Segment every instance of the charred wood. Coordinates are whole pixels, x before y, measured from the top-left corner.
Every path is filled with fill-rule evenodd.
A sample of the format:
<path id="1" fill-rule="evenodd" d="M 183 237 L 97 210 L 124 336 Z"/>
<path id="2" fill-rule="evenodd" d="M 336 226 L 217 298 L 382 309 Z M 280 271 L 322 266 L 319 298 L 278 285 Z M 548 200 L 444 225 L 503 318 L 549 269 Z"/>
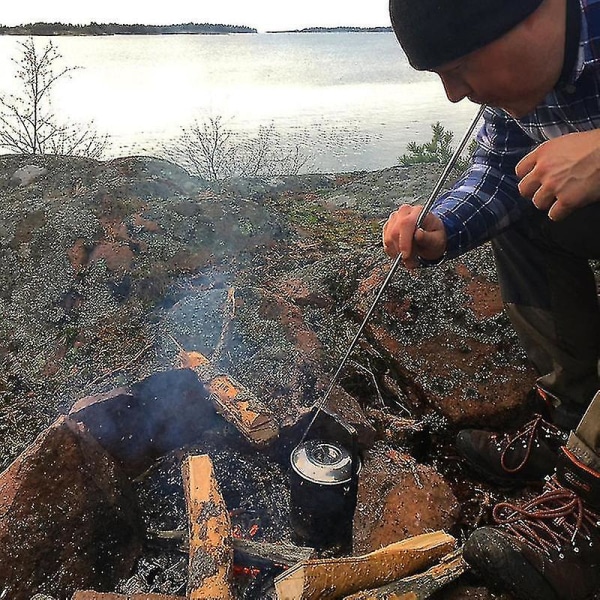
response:
<path id="1" fill-rule="evenodd" d="M 290 542 L 268 542 L 243 539 L 233 537 L 232 542 L 234 553 L 234 564 L 241 566 L 251 566 L 261 568 L 273 568 L 290 567 L 302 561 L 307 560 L 313 555 L 314 549 L 295 545 Z M 180 530 L 149 532 L 154 540 L 170 541 L 177 542 L 184 553 L 189 551 L 188 532 Z"/>

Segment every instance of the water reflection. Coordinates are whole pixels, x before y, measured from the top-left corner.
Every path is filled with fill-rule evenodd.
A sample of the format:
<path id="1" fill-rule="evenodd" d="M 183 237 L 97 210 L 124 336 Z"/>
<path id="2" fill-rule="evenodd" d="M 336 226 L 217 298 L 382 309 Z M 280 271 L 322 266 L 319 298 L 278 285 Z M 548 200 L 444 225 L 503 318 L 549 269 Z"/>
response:
<path id="1" fill-rule="evenodd" d="M 273 124 L 283 136 L 291 136 L 291 143 L 305 144 L 317 157 L 316 168 L 322 172 L 382 168 L 394 164 L 409 140 L 424 141 L 431 137 L 430 124 L 438 121 L 459 135 L 472 118 L 475 108 L 467 103 L 452 105 L 445 98 L 441 86 L 433 74 L 416 72 L 409 67 L 392 33 L 340 33 L 332 34 L 274 34 L 211 36 L 180 35 L 160 36 L 66 37 L 51 38 L 64 58 L 64 64 L 84 67 L 56 84 L 55 109 L 59 116 L 83 122 L 93 119 L 98 130 L 111 134 L 111 155 L 158 153 L 164 141 L 178 135 L 184 125 L 221 114 L 239 134 L 255 133 L 259 125 Z M 4 74 L 2 91 L 7 91 L 14 79 L 6 76 L 14 67 L 10 59 L 18 55 L 18 38 L 3 35 L 0 39 L 0 68 Z M 36 38 L 41 46 L 49 38 Z"/>

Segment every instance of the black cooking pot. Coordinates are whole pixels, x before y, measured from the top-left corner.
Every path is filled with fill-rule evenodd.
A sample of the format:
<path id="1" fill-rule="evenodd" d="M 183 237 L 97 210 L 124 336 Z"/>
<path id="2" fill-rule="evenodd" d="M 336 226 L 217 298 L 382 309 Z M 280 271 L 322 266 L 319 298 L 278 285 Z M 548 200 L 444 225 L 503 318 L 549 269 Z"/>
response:
<path id="1" fill-rule="evenodd" d="M 355 506 L 360 462 L 358 456 L 336 442 L 313 439 L 299 444 L 291 453 L 291 474 L 290 478 L 291 498 L 291 512 L 290 519 L 294 535 L 294 543 L 323 550 L 335 546 L 350 547 L 352 540 L 352 523 Z"/>

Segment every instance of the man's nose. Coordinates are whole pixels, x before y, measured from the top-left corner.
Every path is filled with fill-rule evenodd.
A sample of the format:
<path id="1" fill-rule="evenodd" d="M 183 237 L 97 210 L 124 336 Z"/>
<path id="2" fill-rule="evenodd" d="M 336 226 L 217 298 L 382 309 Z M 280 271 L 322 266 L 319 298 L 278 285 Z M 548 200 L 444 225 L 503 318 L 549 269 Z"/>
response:
<path id="1" fill-rule="evenodd" d="M 454 75 L 442 74 L 438 74 L 443 84 L 447 96 L 450 101 L 454 103 L 458 102 L 471 94 L 473 90 L 463 79 Z"/>

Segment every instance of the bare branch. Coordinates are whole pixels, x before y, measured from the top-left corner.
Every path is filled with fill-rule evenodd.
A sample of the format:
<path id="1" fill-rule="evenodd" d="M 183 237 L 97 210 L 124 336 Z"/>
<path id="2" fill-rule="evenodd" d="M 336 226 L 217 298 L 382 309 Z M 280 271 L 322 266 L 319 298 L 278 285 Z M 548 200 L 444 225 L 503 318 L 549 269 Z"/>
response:
<path id="1" fill-rule="evenodd" d="M 51 92 L 56 82 L 80 67 L 67 66 L 57 69 L 57 62 L 61 60 L 62 56 L 50 40 L 39 53 L 31 37 L 20 43 L 21 57 L 11 59 L 17 66 L 16 76 L 22 83 L 20 95 L 0 95 L 0 122 L 3 126 L 0 132 L 0 147 L 24 154 L 76 154 L 96 158 L 101 157 L 108 143 L 108 138 L 97 133 L 92 122 L 87 124 L 61 123 L 51 109 Z"/>
<path id="2" fill-rule="evenodd" d="M 282 175 L 297 175 L 309 160 L 309 156 L 303 153 L 298 145 L 292 146 L 283 142 L 273 123 L 267 126 L 261 125 L 255 137 L 238 137 L 224 122 L 221 116 L 207 118 L 204 122 L 195 121 L 190 127 L 183 128 L 180 136 L 168 144 L 163 145 L 163 154 L 168 158 L 177 162 L 194 174 L 209 180 L 217 180 L 235 176 L 244 177 L 268 177 Z"/>

